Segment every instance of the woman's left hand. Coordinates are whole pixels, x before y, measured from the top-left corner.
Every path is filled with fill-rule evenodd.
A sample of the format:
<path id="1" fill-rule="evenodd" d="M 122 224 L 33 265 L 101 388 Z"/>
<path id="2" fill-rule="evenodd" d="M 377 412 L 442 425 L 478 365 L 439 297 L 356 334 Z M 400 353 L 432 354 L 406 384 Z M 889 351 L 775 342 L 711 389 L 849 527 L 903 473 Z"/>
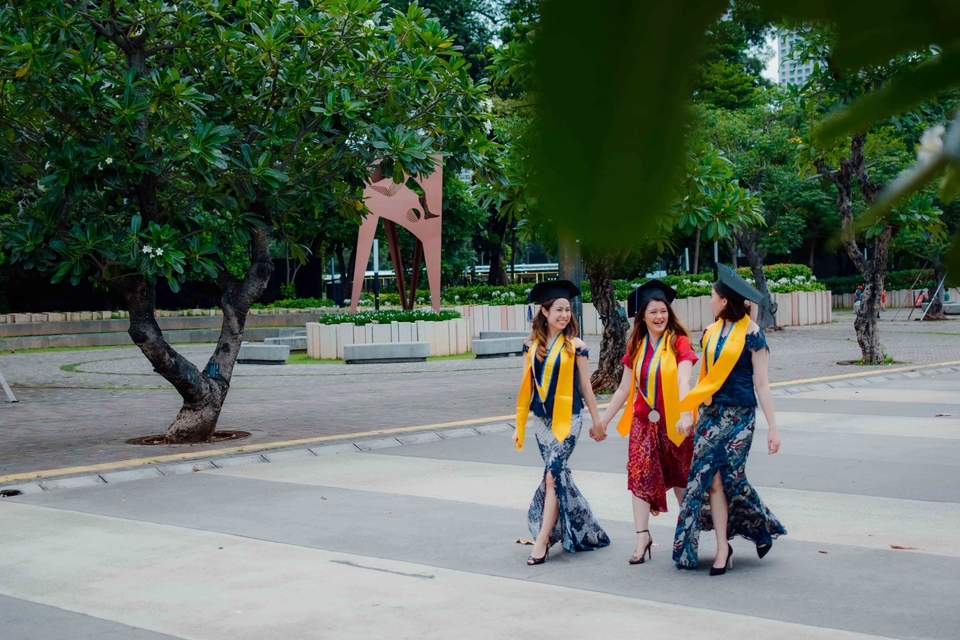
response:
<path id="1" fill-rule="evenodd" d="M 691 437 L 694 432 L 694 424 L 691 416 L 684 414 L 682 414 L 676 426 L 679 433 L 680 433 L 687 437 Z"/>
<path id="2" fill-rule="evenodd" d="M 767 443 L 768 445 L 768 455 L 776 454 L 779 450 L 781 445 L 781 440 L 778 432 L 774 430 L 770 430 L 768 433 Z"/>

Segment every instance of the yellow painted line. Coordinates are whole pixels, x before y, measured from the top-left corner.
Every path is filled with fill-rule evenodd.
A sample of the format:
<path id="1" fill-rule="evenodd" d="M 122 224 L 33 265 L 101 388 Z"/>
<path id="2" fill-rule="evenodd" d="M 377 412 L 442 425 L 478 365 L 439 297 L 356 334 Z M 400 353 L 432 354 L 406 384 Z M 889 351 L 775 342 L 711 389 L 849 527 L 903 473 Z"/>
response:
<path id="1" fill-rule="evenodd" d="M 798 385 L 809 383 L 822 382 L 845 379 L 870 376 L 923 369 L 960 365 L 960 361 L 952 361 L 930 364 L 909 366 L 887 369 L 879 369 L 848 374 L 844 374 L 804 379 L 793 380 L 775 383 L 771 383 L 771 387 L 778 387 Z"/>
<path id="2" fill-rule="evenodd" d="M 99 464 L 29 472 L 0 476 L 0 484 L 18 481 L 88 473 L 96 473 L 124 468 L 205 458 L 209 458 L 245 452 L 254 452 L 278 448 L 350 439 L 359 439 L 368 437 L 447 428 L 509 420 L 515 418 L 514 414 L 496 416 L 427 425 L 387 429 L 248 445 L 119 461 Z M 895 368 L 772 383 L 770 387 L 779 387 L 860 377 L 921 369 L 960 365 L 960 360 L 930 364 Z M 599 404 L 598 409 L 606 408 L 607 404 Z"/>

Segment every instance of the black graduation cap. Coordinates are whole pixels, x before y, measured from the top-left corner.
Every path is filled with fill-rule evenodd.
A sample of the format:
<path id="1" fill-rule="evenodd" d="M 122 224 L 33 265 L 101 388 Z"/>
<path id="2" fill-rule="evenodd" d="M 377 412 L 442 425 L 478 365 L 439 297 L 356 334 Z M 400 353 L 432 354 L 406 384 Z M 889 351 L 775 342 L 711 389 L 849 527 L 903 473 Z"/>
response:
<path id="1" fill-rule="evenodd" d="M 567 280 L 550 281 L 540 282 L 533 287 L 529 295 L 529 302 L 541 304 L 548 301 L 560 298 L 571 300 L 581 294 L 580 290 L 571 282 Z"/>
<path id="2" fill-rule="evenodd" d="M 719 279 L 715 284 L 718 290 L 724 297 L 731 298 L 738 298 L 752 301 L 757 303 L 761 302 L 763 298 L 762 294 L 734 271 L 733 268 L 727 265 L 720 264 L 718 267 Z"/>
<path id="3" fill-rule="evenodd" d="M 660 280 L 652 279 L 636 288 L 629 296 L 627 302 L 627 316 L 632 317 L 636 316 L 639 309 L 643 308 L 649 300 L 659 300 L 663 301 L 669 305 L 677 297 L 677 291 Z"/>

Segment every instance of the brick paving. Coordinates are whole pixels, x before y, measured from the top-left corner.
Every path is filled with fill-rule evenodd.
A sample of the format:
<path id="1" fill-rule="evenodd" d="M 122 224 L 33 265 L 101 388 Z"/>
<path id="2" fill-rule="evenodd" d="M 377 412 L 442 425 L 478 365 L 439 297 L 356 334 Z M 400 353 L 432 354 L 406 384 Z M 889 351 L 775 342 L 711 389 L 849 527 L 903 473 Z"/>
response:
<path id="1" fill-rule="evenodd" d="M 520 360 L 512 358 L 489 360 L 449 360 L 397 365 L 287 365 L 280 367 L 238 366 L 220 422 L 220 429 L 243 429 L 254 434 L 242 442 L 251 444 L 415 426 L 510 414 L 514 407 Z M 125 444 L 127 438 L 163 432 L 180 407 L 179 397 L 134 348 L 120 348 L 0 355 L 0 369 L 21 401 L 16 404 L 0 403 L 0 475 L 130 459 L 238 445 L 230 444 L 139 447 Z M 859 358 L 850 312 L 839 312 L 831 325 L 789 328 L 767 335 L 771 348 L 771 381 L 778 382 L 849 373 L 882 372 L 886 367 L 839 366 L 836 362 Z M 898 361 L 915 365 L 960 360 L 960 319 L 937 324 L 883 320 L 881 332 L 887 354 Z M 195 362 L 204 362 L 213 345 L 185 345 L 178 349 Z M 594 365 L 599 351 L 598 337 L 588 339 Z"/>

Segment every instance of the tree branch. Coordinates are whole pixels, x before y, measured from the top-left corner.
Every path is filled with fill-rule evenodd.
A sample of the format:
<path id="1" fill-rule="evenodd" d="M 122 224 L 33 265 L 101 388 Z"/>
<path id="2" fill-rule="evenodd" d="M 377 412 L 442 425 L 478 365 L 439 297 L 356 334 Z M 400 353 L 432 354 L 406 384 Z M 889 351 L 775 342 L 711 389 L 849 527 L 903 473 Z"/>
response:
<path id="1" fill-rule="evenodd" d="M 154 54 L 162 51 L 173 50 L 182 47 L 187 44 L 188 41 L 186 39 L 182 39 L 176 42 L 168 44 L 156 46 L 146 50 L 145 52 L 145 56 L 148 57 Z"/>

